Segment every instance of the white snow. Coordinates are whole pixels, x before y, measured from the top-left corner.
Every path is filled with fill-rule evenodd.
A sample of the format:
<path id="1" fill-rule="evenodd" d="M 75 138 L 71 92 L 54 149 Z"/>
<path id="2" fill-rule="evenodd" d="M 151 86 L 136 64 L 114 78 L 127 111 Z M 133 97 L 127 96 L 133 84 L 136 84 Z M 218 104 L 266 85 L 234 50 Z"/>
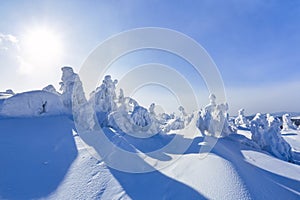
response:
<path id="1" fill-rule="evenodd" d="M 211 95 L 209 104 L 200 111 L 187 114 L 183 107 L 179 107 L 180 115 L 163 113 L 155 114 L 155 104 L 151 104 L 148 109 L 138 104 L 134 99 L 125 96 L 122 89 L 117 98 L 116 87 L 117 82 L 107 75 L 102 83 L 91 95 L 90 99 L 86 100 L 79 76 L 69 67 L 62 67 L 63 72 L 61 86 L 62 94 L 58 93 L 53 86 L 49 85 L 41 91 L 34 91 L 17 94 L 6 92 L 0 94 L 4 97 L 0 101 L 0 199 L 141 199 L 283 199 L 300 199 L 300 130 L 292 129 L 288 119 L 283 119 L 287 126 L 281 132 L 279 119 L 270 115 L 257 114 L 249 124 L 242 108 L 237 118 L 229 120 L 227 103 L 216 104 L 216 96 Z M 123 164 L 127 167 L 127 171 L 115 168 L 114 163 Z M 126 156 L 126 152 L 135 153 L 132 159 Z M 99 136 L 96 128 L 102 128 L 103 134 Z M 107 141 L 112 145 L 108 148 L 104 146 Z M 117 151 L 122 149 L 123 155 Z"/>
<path id="2" fill-rule="evenodd" d="M 49 92 L 43 91 L 32 91 L 30 92 L 26 92 L 17 94 L 9 98 L 5 99 L 2 105 L 2 109 L 0 111 L 0 115 L 10 117 L 20 117 L 25 116 L 29 117 L 38 116 L 52 115 L 56 115 L 64 113 L 64 108 L 62 104 L 61 100 L 59 96 Z"/>
<path id="3" fill-rule="evenodd" d="M 300 194 L 300 169 L 299 165 L 294 164 L 279 160 L 264 152 L 242 144 L 235 133 L 232 137 L 219 139 L 211 152 L 204 158 L 199 154 L 200 148 L 211 143 L 204 143 L 203 138 L 200 134 L 192 140 L 190 148 L 175 162 L 166 168 L 143 174 L 135 174 L 123 172 L 110 168 L 102 161 L 97 160 L 93 155 L 93 149 L 87 146 L 72 129 L 72 121 L 65 117 L 46 117 L 42 118 L 32 118 L 4 119 L 0 120 L 0 134 L 6 140 L 1 140 L 0 151 L 1 166 L 0 194 L 1 198 L 16 199 L 24 198 L 47 199 L 267 199 L 298 199 Z M 114 139 L 114 143 L 119 145 L 122 139 L 122 146 L 132 145 L 141 150 L 156 148 L 164 142 L 168 142 L 171 136 L 153 137 L 146 140 L 139 140 L 127 135 L 115 137 L 111 135 Z M 175 149 L 166 153 L 167 156 L 176 157 L 177 153 Z M 177 144 L 184 144 L 187 139 L 183 139 Z M 29 151 L 24 151 L 25 147 L 30 147 Z M 184 129 L 176 134 L 184 133 Z"/>

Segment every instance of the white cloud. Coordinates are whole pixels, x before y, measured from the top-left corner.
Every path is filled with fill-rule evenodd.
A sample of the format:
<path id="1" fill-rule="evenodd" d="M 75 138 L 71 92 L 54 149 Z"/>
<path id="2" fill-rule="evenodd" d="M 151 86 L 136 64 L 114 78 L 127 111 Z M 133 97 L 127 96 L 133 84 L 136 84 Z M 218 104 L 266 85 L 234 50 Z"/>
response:
<path id="1" fill-rule="evenodd" d="M 17 42 L 18 44 L 18 39 L 14 36 L 10 34 L 6 34 L 0 33 L 0 42 L 1 40 L 3 44 L 3 42 L 8 42 L 16 44 Z"/>
<path id="2" fill-rule="evenodd" d="M 15 49 L 15 47 L 18 51 L 19 49 L 19 40 L 14 36 L 10 34 L 6 34 L 0 33 L 0 50 L 7 51 L 10 49 Z"/>

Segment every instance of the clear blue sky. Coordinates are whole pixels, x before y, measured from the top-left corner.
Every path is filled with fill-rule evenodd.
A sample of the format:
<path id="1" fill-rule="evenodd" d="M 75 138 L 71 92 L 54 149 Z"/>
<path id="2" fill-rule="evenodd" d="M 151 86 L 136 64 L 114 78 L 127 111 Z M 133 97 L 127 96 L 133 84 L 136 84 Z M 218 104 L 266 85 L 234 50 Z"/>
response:
<path id="1" fill-rule="evenodd" d="M 209 0 L 205 1 L 145 1 L 135 0 L 113 1 L 94 1 L 90 0 L 80 1 L 51 0 L 45 1 L 15 1 L 0 1 L 0 67 L 0 91 L 11 88 L 17 91 L 23 91 L 33 89 L 39 89 L 49 84 L 57 85 L 60 78 L 60 67 L 64 65 L 70 65 L 78 71 L 84 60 L 95 47 L 108 37 L 119 32 L 133 28 L 149 26 L 169 28 L 179 31 L 191 37 L 201 44 L 209 53 L 219 68 L 225 84 L 228 101 L 231 107 L 231 112 L 236 112 L 239 107 L 246 107 L 246 113 L 280 111 L 300 111 L 300 1 L 295 0 L 287 1 L 234 0 L 224 1 Z M 54 32 L 62 42 L 63 53 L 59 57 L 54 57 L 43 64 L 36 62 L 36 66 L 30 69 L 30 61 L 26 60 L 27 53 L 22 50 L 22 40 L 26 40 L 26 33 L 38 27 L 46 27 Z M 12 35 L 13 39 L 7 36 Z"/>

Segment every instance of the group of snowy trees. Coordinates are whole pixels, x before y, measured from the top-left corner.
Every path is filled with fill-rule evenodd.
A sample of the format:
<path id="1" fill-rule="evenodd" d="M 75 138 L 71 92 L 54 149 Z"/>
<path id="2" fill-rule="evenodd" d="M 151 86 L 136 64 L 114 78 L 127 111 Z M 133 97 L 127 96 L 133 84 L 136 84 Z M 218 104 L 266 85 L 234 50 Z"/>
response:
<path id="1" fill-rule="evenodd" d="M 294 160 L 292 158 L 291 146 L 285 141 L 281 135 L 280 124 L 281 124 L 279 119 L 269 115 L 263 115 L 259 113 L 257 113 L 250 123 L 250 129 L 252 134 L 251 139 L 258 144 L 261 149 L 269 152 L 270 153 L 283 160 L 290 161 Z"/>
<path id="2" fill-rule="evenodd" d="M 221 137 L 225 137 L 236 132 L 238 128 L 248 129 L 252 132 L 251 140 L 255 142 L 261 149 L 269 152 L 279 158 L 284 160 L 291 161 L 292 159 L 291 146 L 282 138 L 280 126 L 285 130 L 294 129 L 298 129 L 292 122 L 288 114 L 282 115 L 282 123 L 278 118 L 268 115 L 257 114 L 251 121 L 245 117 L 244 109 L 240 109 L 236 118 L 232 120 L 229 119 L 228 110 L 228 103 L 216 104 L 216 95 L 212 94 L 209 97 L 209 104 L 200 110 L 198 114 L 188 114 L 182 106 L 179 107 L 179 115 L 163 113 L 159 114 L 155 113 L 155 103 L 151 104 L 148 109 L 140 105 L 134 99 L 125 96 L 122 88 L 118 93 L 116 90 L 117 80 L 112 80 L 111 76 L 107 75 L 102 82 L 103 83 L 90 94 L 90 99 L 86 99 L 80 78 L 71 67 L 63 67 L 60 85 L 61 93 L 57 92 L 52 85 L 45 87 L 43 91 L 54 94 L 59 97 L 66 112 L 73 115 L 74 120 L 77 122 L 77 128 L 83 131 L 93 130 L 95 126 L 110 127 L 118 131 L 120 131 L 140 137 L 144 137 L 162 132 L 168 132 L 182 129 L 189 125 L 194 117 L 197 121 L 196 125 L 204 136 Z M 40 114 L 47 112 L 47 102 L 43 101 Z"/>
<path id="3" fill-rule="evenodd" d="M 150 104 L 149 110 L 138 104 L 138 102 L 129 97 L 125 97 L 123 90 L 120 90 L 118 97 L 116 90 L 117 80 L 112 80 L 111 76 L 107 75 L 100 86 L 95 89 L 90 95 L 89 101 L 86 99 L 79 76 L 75 73 L 71 67 L 63 67 L 62 70 L 61 94 L 58 93 L 53 86 L 47 86 L 42 90 L 60 95 L 63 104 L 69 113 L 73 112 L 74 118 L 78 123 L 80 129 L 85 130 L 92 130 L 96 124 L 113 128 L 127 133 L 138 134 L 155 134 L 161 132 L 168 132 L 172 130 L 184 129 L 191 121 L 195 117 L 194 114 L 187 114 L 184 108 L 181 106 L 178 108 L 181 115 L 177 116 L 174 113 L 170 114 L 165 113 L 155 114 L 155 104 Z M 200 111 L 197 125 L 203 134 L 217 137 L 221 136 L 225 136 L 235 131 L 228 123 L 228 104 L 221 104 L 217 105 L 215 101 L 216 97 L 212 94 L 210 97 L 210 104 Z"/>
<path id="4" fill-rule="evenodd" d="M 238 115 L 235 119 L 235 125 L 238 127 L 249 128 L 251 132 L 251 140 L 255 142 L 260 148 L 283 160 L 290 161 L 294 160 L 292 154 L 291 147 L 284 139 L 281 134 L 281 131 L 295 130 L 298 128 L 291 120 L 289 114 L 284 114 L 282 117 L 282 121 L 277 117 L 272 116 L 269 114 L 265 114 L 257 113 L 251 121 L 245 117 L 244 113 L 244 109 L 240 109 Z M 282 126 L 282 130 L 281 129 Z"/>

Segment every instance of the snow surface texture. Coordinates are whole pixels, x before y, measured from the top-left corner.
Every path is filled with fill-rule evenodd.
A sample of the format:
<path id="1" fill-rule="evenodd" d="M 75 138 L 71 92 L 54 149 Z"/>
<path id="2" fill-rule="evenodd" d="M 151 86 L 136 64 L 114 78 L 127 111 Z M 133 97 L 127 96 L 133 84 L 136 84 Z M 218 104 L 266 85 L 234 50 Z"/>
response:
<path id="1" fill-rule="evenodd" d="M 135 174 L 118 171 L 109 167 L 104 163 L 94 158 L 91 153 L 92 149 L 89 149 L 75 132 L 72 137 L 73 122 L 65 117 L 59 116 L 57 117 L 31 118 L 5 119 L 0 120 L 1 147 L 0 156 L 1 162 L 0 199 L 150 199 L 261 199 L 298 199 L 300 194 L 300 166 L 279 160 L 270 155 L 244 144 L 247 140 L 249 145 L 252 141 L 239 134 L 233 134 L 228 137 L 220 139 L 209 155 L 203 159 L 199 159 L 199 149 L 207 144 L 202 142 L 204 138 L 200 135 L 194 138 L 190 147 L 176 163 L 164 169 L 142 174 Z M 161 136 L 157 135 L 147 139 L 137 139 L 126 134 L 117 136 L 108 129 L 104 129 L 108 137 L 117 145 L 122 145 L 123 149 L 133 146 L 145 152 L 157 148 L 169 142 L 174 136 L 170 135 Z M 300 147 L 299 141 L 300 133 L 298 132 L 293 135 L 284 135 L 295 142 Z M 176 149 L 167 153 L 157 158 L 176 155 Z"/>

